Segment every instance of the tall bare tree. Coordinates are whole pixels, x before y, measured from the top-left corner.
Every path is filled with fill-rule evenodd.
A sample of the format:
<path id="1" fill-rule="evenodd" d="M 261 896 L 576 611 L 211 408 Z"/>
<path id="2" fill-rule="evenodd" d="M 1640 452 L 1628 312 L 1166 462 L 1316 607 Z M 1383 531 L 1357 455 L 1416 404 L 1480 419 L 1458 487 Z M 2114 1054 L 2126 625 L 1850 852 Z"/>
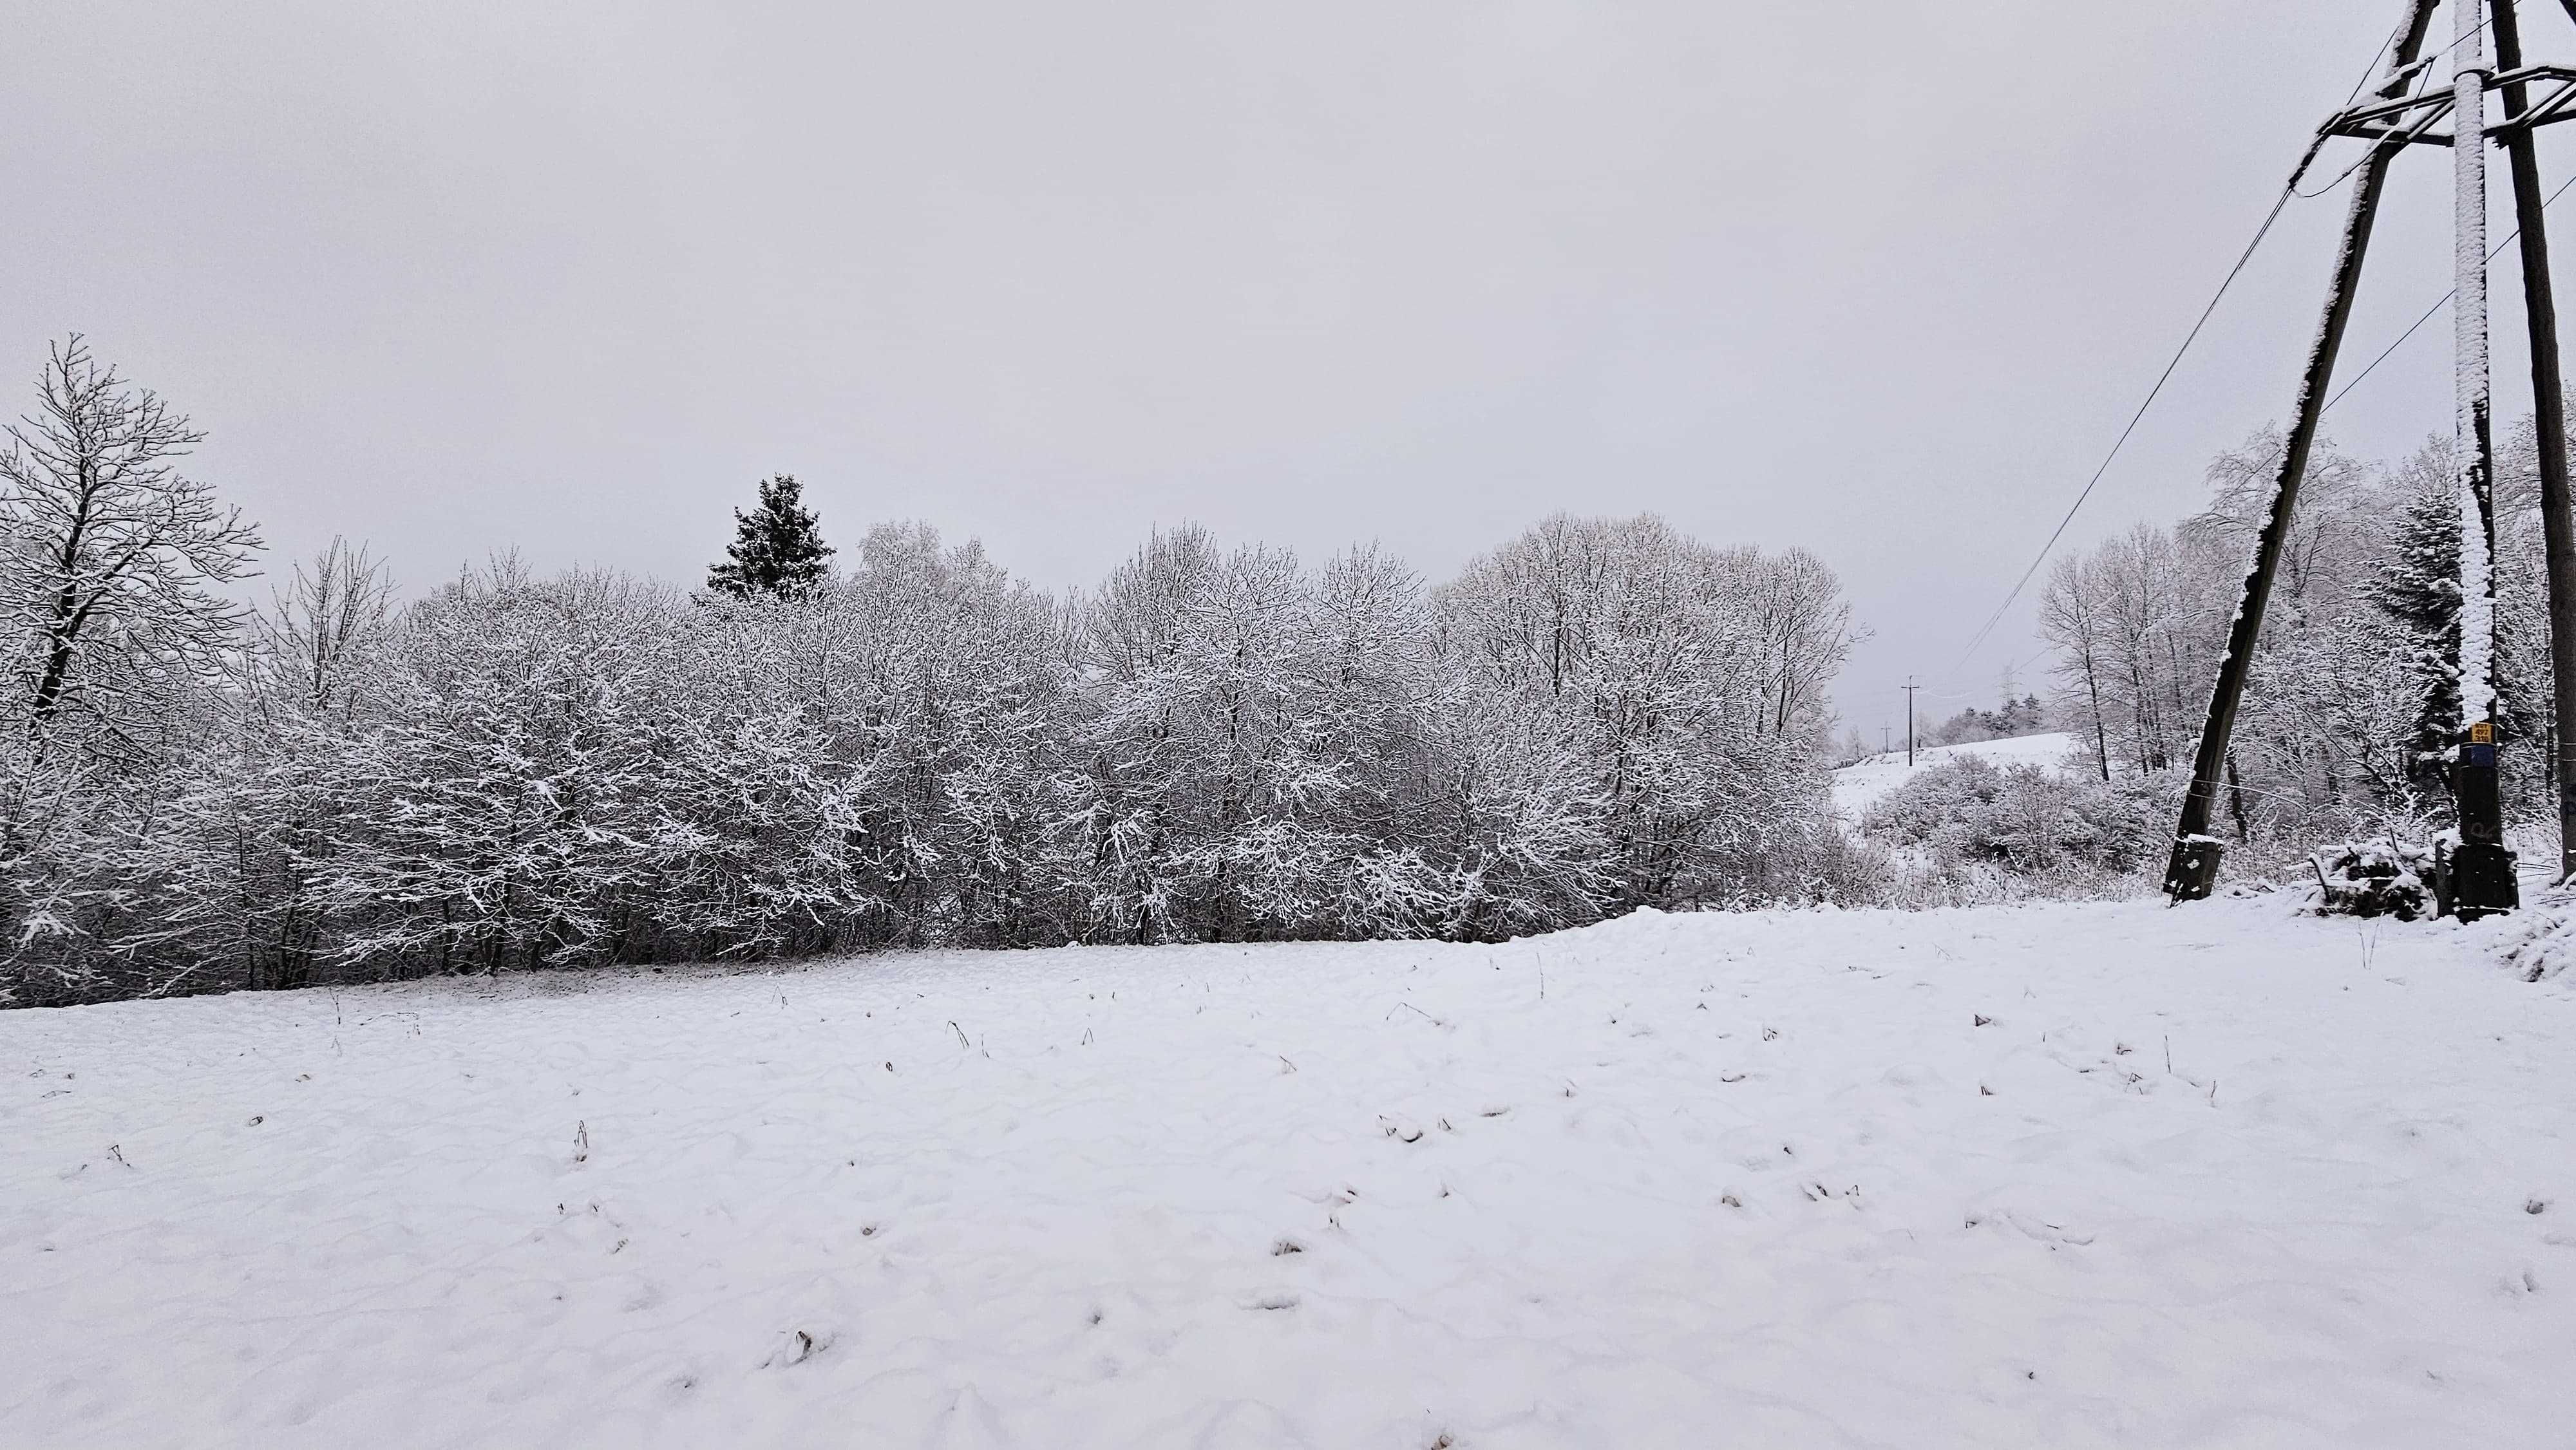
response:
<path id="1" fill-rule="evenodd" d="M 93 745 L 128 752 L 139 746 L 176 683 L 218 663 L 244 610 L 217 590 L 248 573 L 261 540 L 239 511 L 220 502 L 209 485 L 178 473 L 176 465 L 204 436 L 148 389 L 129 387 L 113 368 L 97 365 L 79 334 L 49 348 L 36 412 L 5 428 L 9 447 L 0 456 L 0 527 L 7 545 L 0 562 L 0 615 L 20 638 L 11 667 L 11 706 L 40 743 L 76 731 Z"/>

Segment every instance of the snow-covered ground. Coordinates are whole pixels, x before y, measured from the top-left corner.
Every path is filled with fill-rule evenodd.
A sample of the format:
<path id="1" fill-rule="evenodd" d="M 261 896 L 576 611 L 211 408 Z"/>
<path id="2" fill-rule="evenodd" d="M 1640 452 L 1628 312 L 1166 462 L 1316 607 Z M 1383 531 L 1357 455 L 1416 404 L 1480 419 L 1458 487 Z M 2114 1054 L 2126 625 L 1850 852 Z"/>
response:
<path id="1" fill-rule="evenodd" d="M 2051 732 L 2020 737 L 1916 750 L 1914 765 L 1909 768 L 1904 750 L 1873 756 L 1833 773 L 1834 802 L 1840 814 L 1855 823 L 1873 802 L 1904 783 L 1913 772 L 1963 757 L 1983 758 L 1999 765 L 2028 764 L 2051 768 L 2062 767 L 2075 749 L 2074 738 L 2066 732 Z"/>
<path id="2" fill-rule="evenodd" d="M 572 975 L 0 1013 L 0 1441 L 12 1446 L 1313 1446 L 2421 1446 L 2566 1444 L 2576 1412 L 2576 977 L 2526 985 L 2494 961 L 2488 929 L 2299 919 L 2273 899 L 1932 912 L 1654 916 L 1493 949 L 1408 943 L 921 955 L 781 971 Z"/>

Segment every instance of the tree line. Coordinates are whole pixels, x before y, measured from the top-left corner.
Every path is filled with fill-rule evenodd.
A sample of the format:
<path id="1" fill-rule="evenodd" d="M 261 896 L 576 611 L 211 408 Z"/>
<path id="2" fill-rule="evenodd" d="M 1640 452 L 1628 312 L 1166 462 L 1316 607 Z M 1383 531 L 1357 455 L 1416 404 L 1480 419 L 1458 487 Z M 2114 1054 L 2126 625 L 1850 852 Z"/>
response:
<path id="1" fill-rule="evenodd" d="M 0 996 L 15 1004 L 581 964 L 816 955 L 879 948 L 1411 935 L 1482 940 L 1579 924 L 1645 905 L 1721 905 L 1830 895 L 1838 852 L 1822 759 L 1832 720 L 1826 693 L 1856 634 L 1838 579 L 1810 553 L 1707 546 L 1654 519 L 1549 518 L 1435 587 L 1373 545 L 1310 564 L 1278 548 L 1225 545 L 1192 524 L 1156 533 L 1093 588 L 1050 596 L 919 522 L 877 525 L 836 564 L 792 477 L 772 478 L 700 590 L 595 568 L 542 573 L 507 553 L 405 601 L 366 549 L 340 542 L 286 573 L 264 606 L 236 602 L 262 548 L 256 530 L 178 465 L 201 435 L 161 400 L 96 362 L 78 338 L 51 349 L 32 411 L 0 457 L 0 585 L 15 643 L 0 736 Z"/>

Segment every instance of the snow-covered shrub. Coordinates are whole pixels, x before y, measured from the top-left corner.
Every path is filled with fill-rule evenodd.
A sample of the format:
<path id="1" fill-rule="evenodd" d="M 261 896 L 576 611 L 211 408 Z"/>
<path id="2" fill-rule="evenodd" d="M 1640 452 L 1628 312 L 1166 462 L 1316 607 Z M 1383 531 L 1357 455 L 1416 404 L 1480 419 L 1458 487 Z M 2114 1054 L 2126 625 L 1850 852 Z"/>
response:
<path id="1" fill-rule="evenodd" d="M 2027 764 L 1999 765 L 1970 755 L 1925 769 L 1871 805 L 1861 821 L 1863 835 L 1889 845 L 1915 849 L 1919 859 L 1963 884 L 1975 879 L 1974 867 L 1990 868 L 2007 882 L 2048 883 L 2051 894 L 2095 894 L 2135 889 L 2147 868 L 2163 864 L 2175 782 L 2160 776 L 2107 782 L 2071 777 Z"/>
<path id="2" fill-rule="evenodd" d="M 1083 604 L 1077 640 L 1087 703 L 1078 772 L 1068 778 L 1068 868 L 1113 940 L 1227 939 L 1310 934 L 1340 898 L 1345 868 L 1363 849 L 1338 805 L 1353 782 L 1352 760 L 1323 706 L 1343 681 L 1328 666 L 1327 637 L 1316 628 L 1314 580 L 1287 552 L 1260 548 L 1221 551 L 1204 529 L 1188 526 L 1156 536 Z"/>
<path id="3" fill-rule="evenodd" d="M 2314 852 L 2308 860 L 2318 886 L 2309 903 L 2319 915 L 2341 914 L 2367 918 L 2388 915 L 2407 922 L 2433 913 L 2433 892 L 2427 880 L 2435 865 L 2432 848 L 2392 837 L 2341 843 Z"/>
<path id="4" fill-rule="evenodd" d="M 1824 689 L 1851 643 L 1850 620 L 1829 570 L 1801 550 L 1768 557 L 1747 549 L 1717 550 L 1678 534 L 1658 519 L 1588 520 L 1558 516 L 1468 566 L 1434 601 L 1436 636 L 1477 730 L 1489 712 L 1551 739 L 1582 776 L 1583 812 L 1600 838 L 1611 889 L 1605 912 L 1645 905 L 1731 904 L 1755 895 L 1775 853 L 1793 846 L 1826 818 Z"/>
<path id="5" fill-rule="evenodd" d="M 1373 547 L 1311 567 L 1275 548 L 1224 549 L 1192 526 L 1158 535 L 1093 593 L 1052 600 L 922 525 L 886 525 L 797 589 L 689 593 L 604 570 L 544 575 L 505 555 L 399 607 L 364 553 L 337 544 L 265 611 L 244 612 L 200 585 L 235 577 L 250 535 L 193 485 L 179 500 L 209 531 L 201 576 L 100 607 L 140 612 L 56 662 L 43 627 L 19 634 L 0 701 L 0 1002 L 30 1003 L 613 962 L 800 955 L 893 946 L 1425 936 L 1488 940 L 1590 923 L 1643 906 L 1724 907 L 1777 901 L 1904 900 L 1908 879 L 1833 830 L 1821 757 L 1831 721 L 1824 694 L 1854 635 L 1837 580 L 1811 555 L 1708 548 L 1653 520 L 1549 519 L 1437 590 Z M 0 546 L 0 601 L 51 608 L 42 561 Z"/>
<path id="6" fill-rule="evenodd" d="M 2566 980 L 2570 962 L 2576 962 L 2576 891 L 2563 886 L 2544 892 L 2515 918 L 2511 937 L 2504 951 L 2505 960 L 2524 981 L 2535 982 L 2552 979 Z"/>
<path id="7" fill-rule="evenodd" d="M 344 951 L 352 960 L 399 959 L 462 970 L 592 960 L 609 953 L 627 891 L 650 876 L 665 749 L 657 749 L 655 662 L 668 646 L 676 612 L 668 594 L 617 576 L 579 573 L 541 580 L 513 559 L 462 576 L 410 610 L 391 648 L 393 663 L 382 716 L 352 735 L 341 762 L 334 862 L 323 893 L 349 924 Z"/>
<path id="8" fill-rule="evenodd" d="M 1928 739 L 1935 745 L 1951 745 L 2032 735 L 2049 728 L 2045 707 L 2035 694 L 2016 699 L 2007 690 L 2001 707 L 1991 710 L 1969 707 L 1929 730 Z"/>
<path id="9" fill-rule="evenodd" d="M 1958 904 L 1959 895 L 1933 884 L 1938 872 L 1926 872 L 1924 863 L 1875 840 L 1855 837 L 1834 821 L 1779 843 L 1759 860 L 1759 870 L 1749 875 L 1743 900 L 1748 903 L 1911 909 L 1924 906 Z"/>

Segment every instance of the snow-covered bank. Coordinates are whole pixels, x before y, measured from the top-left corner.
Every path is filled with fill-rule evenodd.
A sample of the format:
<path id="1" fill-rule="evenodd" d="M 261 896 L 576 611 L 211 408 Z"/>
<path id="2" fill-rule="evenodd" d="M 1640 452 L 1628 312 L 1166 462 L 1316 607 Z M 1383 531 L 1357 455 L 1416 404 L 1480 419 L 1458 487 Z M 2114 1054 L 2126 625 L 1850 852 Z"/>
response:
<path id="1" fill-rule="evenodd" d="M 0 1443 L 96 1445 L 1573 1446 L 2423 1445 L 2551 1443 L 2575 1419 L 2576 991 L 2515 980 L 2484 929 L 2295 919 L 2278 899 L 1933 912 L 1644 917 L 1500 948 L 1383 944 L 946 954 L 762 973 L 572 975 L 0 1013 Z"/>
<path id="2" fill-rule="evenodd" d="M 1869 806 L 1921 770 L 1961 758 L 1985 759 L 2001 767 L 2022 764 L 2051 768 L 2062 766 L 2074 749 L 2074 737 L 2063 731 L 1919 749 L 1910 768 L 1904 750 L 1877 755 L 1832 772 L 1835 807 L 1847 820 L 1856 823 Z"/>

